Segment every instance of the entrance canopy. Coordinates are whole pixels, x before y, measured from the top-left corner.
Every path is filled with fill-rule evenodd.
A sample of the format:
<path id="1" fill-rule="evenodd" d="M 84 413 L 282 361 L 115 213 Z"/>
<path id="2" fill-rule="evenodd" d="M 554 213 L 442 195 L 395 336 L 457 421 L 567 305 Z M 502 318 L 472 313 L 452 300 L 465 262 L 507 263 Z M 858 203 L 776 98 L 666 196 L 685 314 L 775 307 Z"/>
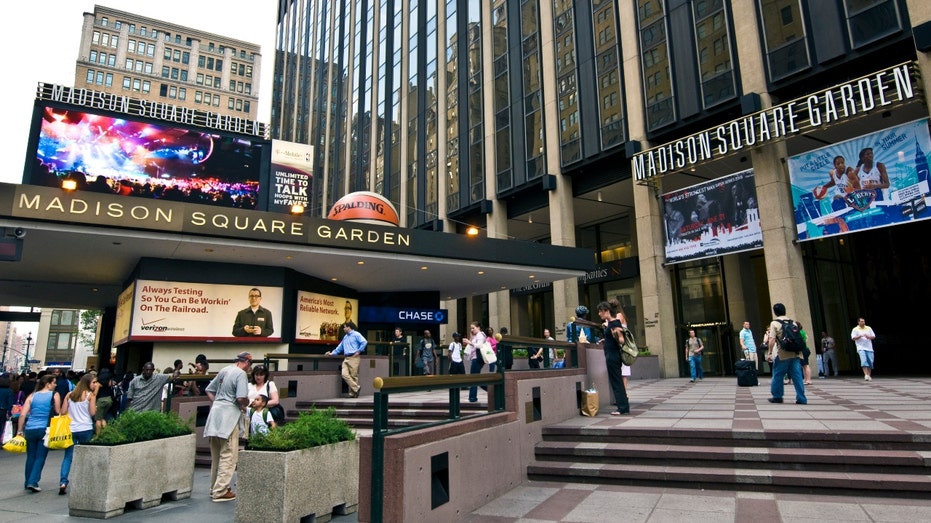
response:
<path id="1" fill-rule="evenodd" d="M 114 306 L 134 267 L 144 258 L 284 267 L 363 292 L 438 291 L 442 299 L 453 299 L 581 276 L 595 265 L 592 250 L 521 241 L 497 239 L 226 208 L 26 185 L 0 184 L 0 231 L 7 242 L 21 242 L 21 260 L 0 262 L 0 305 L 70 308 L 101 308 Z"/>

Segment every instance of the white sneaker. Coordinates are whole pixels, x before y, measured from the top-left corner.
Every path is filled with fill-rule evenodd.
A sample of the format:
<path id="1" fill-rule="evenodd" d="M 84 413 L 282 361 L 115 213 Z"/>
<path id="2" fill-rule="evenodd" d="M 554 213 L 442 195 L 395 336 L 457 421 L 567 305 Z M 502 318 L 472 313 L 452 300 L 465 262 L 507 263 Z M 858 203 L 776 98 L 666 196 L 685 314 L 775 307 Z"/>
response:
<path id="1" fill-rule="evenodd" d="M 867 375 L 865 375 L 865 381 L 872 381 L 871 376 Z"/>

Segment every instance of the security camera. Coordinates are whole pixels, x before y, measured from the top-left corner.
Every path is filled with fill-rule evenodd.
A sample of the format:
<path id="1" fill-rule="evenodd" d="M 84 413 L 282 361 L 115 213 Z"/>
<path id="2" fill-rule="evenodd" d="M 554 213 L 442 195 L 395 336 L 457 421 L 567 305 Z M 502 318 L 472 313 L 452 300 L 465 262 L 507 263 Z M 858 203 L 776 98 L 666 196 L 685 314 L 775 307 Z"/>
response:
<path id="1" fill-rule="evenodd" d="M 18 227 L 13 230 L 15 238 L 20 239 L 24 238 L 26 235 L 26 229 L 25 229 L 21 227 Z"/>

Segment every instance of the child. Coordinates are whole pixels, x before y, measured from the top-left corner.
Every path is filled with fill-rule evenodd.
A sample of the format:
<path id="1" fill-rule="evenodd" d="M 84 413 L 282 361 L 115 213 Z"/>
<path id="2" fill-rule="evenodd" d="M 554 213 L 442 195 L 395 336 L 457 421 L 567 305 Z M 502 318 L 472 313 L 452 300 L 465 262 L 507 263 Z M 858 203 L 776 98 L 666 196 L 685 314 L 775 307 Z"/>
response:
<path id="1" fill-rule="evenodd" d="M 273 428 L 277 426 L 272 415 L 267 408 L 268 398 L 265 394 L 261 394 L 256 397 L 251 406 L 250 413 L 250 433 L 254 434 L 258 433 L 267 434 L 270 427 Z"/>
<path id="2" fill-rule="evenodd" d="M 457 331 L 452 334 L 453 342 L 450 343 L 448 350 L 451 360 L 449 371 L 449 374 L 465 374 L 465 368 L 462 356 L 462 349 L 461 336 Z"/>

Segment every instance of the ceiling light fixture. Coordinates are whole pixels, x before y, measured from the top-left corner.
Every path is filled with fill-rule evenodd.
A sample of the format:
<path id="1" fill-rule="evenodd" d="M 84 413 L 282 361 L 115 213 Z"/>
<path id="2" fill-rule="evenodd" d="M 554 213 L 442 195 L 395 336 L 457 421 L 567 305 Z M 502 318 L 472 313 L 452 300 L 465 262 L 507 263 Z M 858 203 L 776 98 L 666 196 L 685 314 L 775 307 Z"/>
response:
<path id="1" fill-rule="evenodd" d="M 597 194 L 597 201 L 599 202 L 603 202 L 602 192 L 600 191 L 598 191 Z"/>
<path id="2" fill-rule="evenodd" d="M 67 191 L 73 191 L 77 189 L 77 184 L 75 180 L 71 179 L 64 179 L 61 184 L 61 188 Z"/>
<path id="3" fill-rule="evenodd" d="M 470 236 L 474 236 L 478 235 L 479 231 L 477 227 L 473 226 L 469 226 L 466 231 L 466 234 Z"/>
<path id="4" fill-rule="evenodd" d="M 529 214 L 528 217 L 528 224 L 532 224 L 533 223 L 532 214 Z"/>
<path id="5" fill-rule="evenodd" d="M 298 203 L 292 205 L 290 210 L 291 214 L 298 215 L 303 214 L 305 209 L 303 205 Z"/>

